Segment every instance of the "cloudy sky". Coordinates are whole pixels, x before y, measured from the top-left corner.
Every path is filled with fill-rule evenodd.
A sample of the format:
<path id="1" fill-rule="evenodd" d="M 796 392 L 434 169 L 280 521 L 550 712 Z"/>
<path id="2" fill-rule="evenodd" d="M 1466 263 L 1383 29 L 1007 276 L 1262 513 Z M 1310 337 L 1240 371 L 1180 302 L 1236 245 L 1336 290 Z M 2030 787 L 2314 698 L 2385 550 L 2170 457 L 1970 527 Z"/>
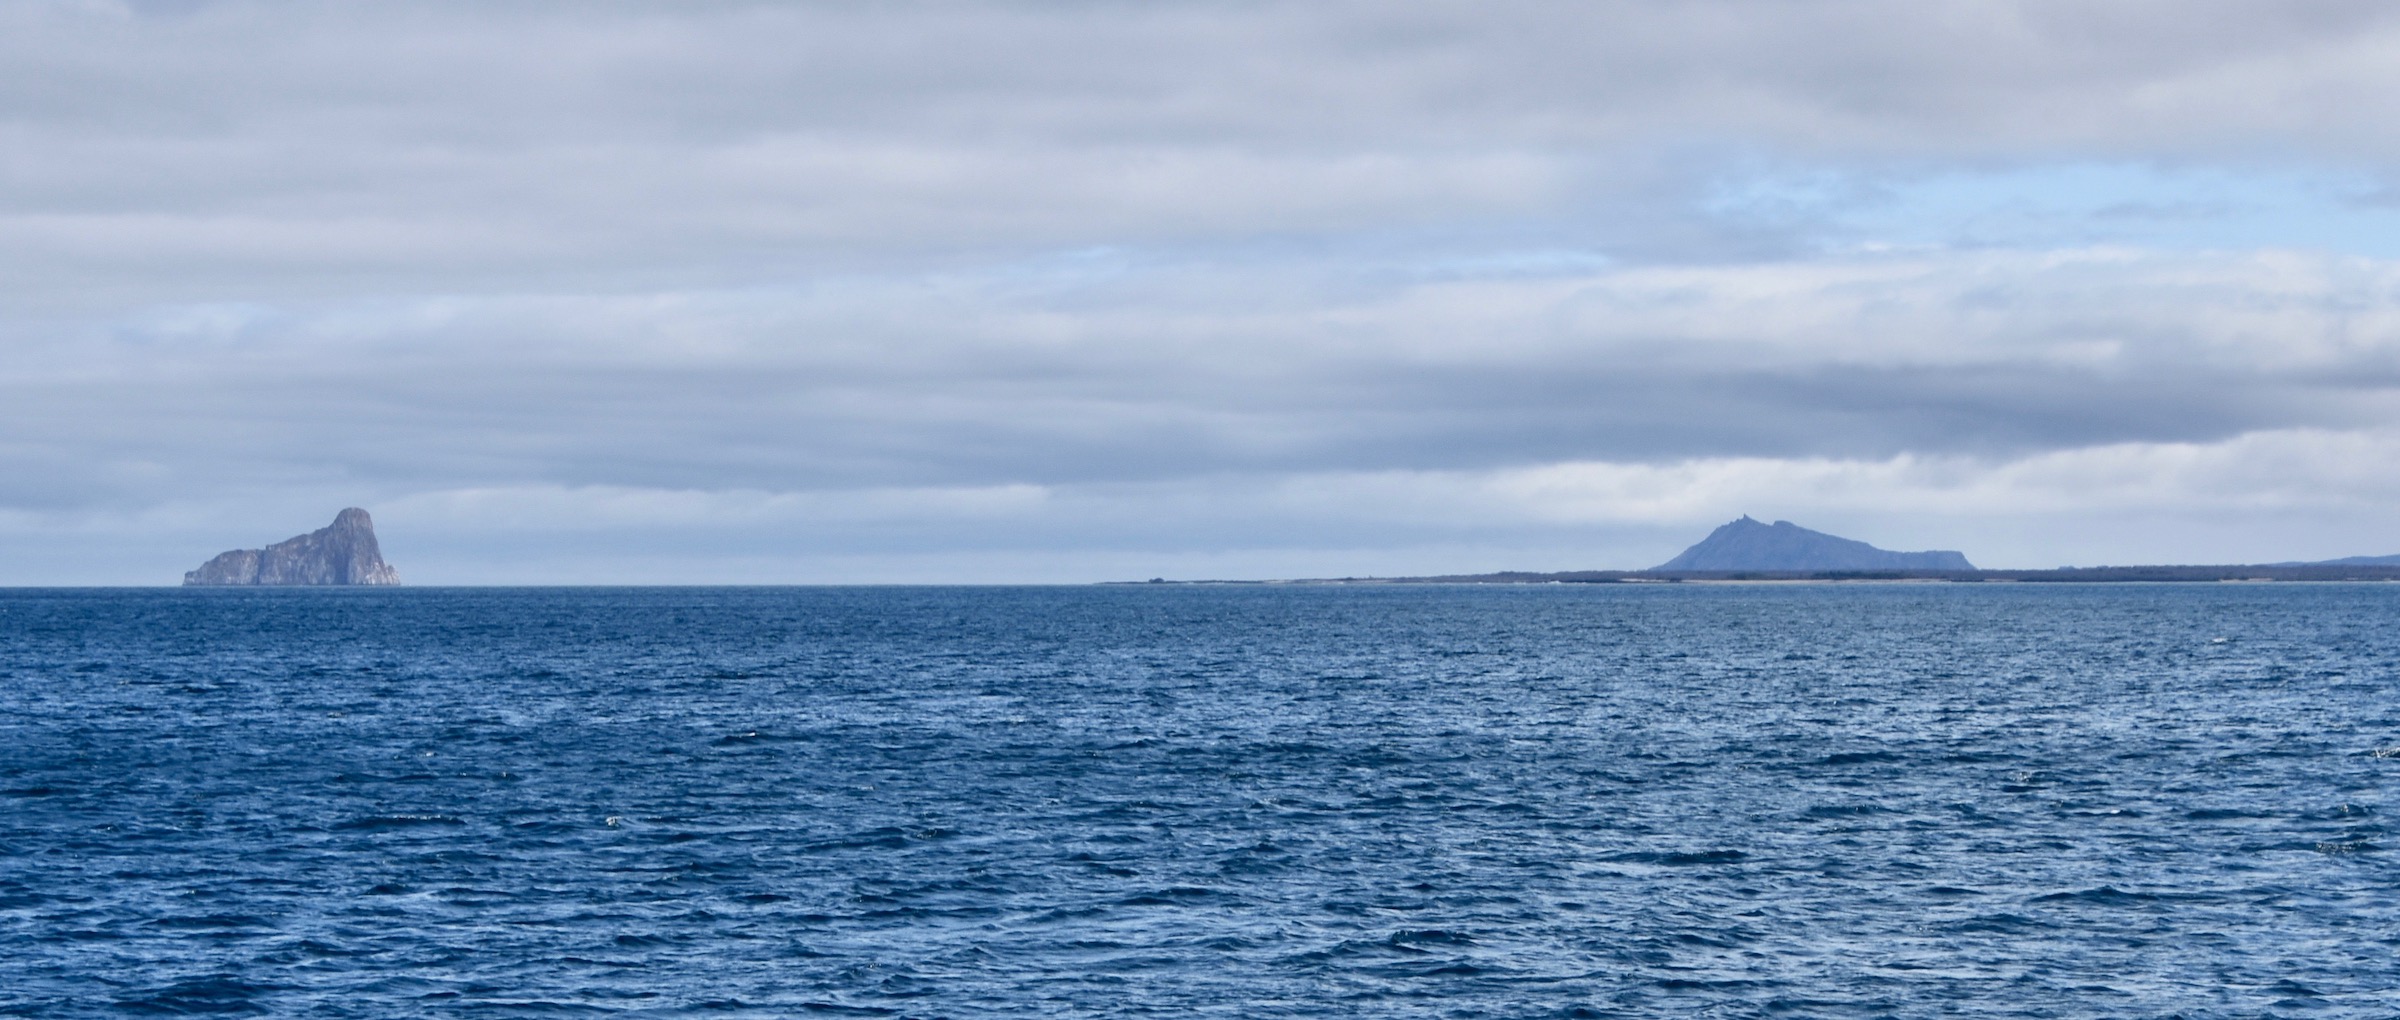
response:
<path id="1" fill-rule="evenodd" d="M 0 0 L 0 583 L 171 583 L 211 553 L 320 527 L 346 504 L 374 511 L 387 554 L 411 583 L 1012 581 L 1305 576 L 1648 566 L 1743 512 L 1905 548 L 1960 548 L 1981 566 L 2288 560 L 2400 552 L 2400 6 L 2303 0 L 1530 3 L 322 3 Z"/>

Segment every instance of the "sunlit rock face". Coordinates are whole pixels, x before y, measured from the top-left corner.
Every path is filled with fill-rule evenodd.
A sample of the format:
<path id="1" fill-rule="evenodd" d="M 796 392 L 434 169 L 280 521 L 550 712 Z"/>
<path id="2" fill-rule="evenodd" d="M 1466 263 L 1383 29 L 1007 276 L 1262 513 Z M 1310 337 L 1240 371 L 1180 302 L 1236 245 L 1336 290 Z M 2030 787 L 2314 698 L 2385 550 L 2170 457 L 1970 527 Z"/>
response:
<path id="1" fill-rule="evenodd" d="M 1969 571 L 1975 569 L 1962 553 L 1954 551 L 1896 552 L 1800 527 L 1786 520 L 1765 524 L 1746 516 L 1717 529 L 1707 537 L 1655 570 L 1665 571 L 1799 571 L 1894 570 Z"/>
<path id="2" fill-rule="evenodd" d="M 225 551 L 184 576 L 184 585 L 394 585 L 400 583 L 396 571 L 382 560 L 370 515 L 361 508 L 342 509 L 330 526 L 259 549 Z"/>

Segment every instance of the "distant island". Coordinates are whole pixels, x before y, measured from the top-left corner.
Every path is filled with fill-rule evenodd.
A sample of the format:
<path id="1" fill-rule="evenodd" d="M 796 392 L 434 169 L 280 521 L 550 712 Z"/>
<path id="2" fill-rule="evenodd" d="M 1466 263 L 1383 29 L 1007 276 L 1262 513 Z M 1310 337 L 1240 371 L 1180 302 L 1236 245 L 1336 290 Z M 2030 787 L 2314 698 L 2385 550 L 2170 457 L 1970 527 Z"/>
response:
<path id="1" fill-rule="evenodd" d="M 1206 584 L 1565 584 L 1799 581 L 1906 581 L 2063 583 L 2270 581 L 2400 581 L 2400 555 L 2350 557 L 2325 561 L 2260 564 L 2105 566 L 2044 569 L 1978 569 L 1957 551 L 1898 552 L 1804 528 L 1785 520 L 1766 525 L 1746 515 L 1721 527 L 1668 562 L 1646 570 L 1500 571 L 1486 574 L 1298 579 L 1278 582 L 1222 581 L 1179 582 Z M 1176 583 L 1157 578 L 1145 583 Z"/>
<path id="2" fill-rule="evenodd" d="M 1894 552 L 1861 542 L 1807 529 L 1780 519 L 1769 526 L 1746 515 L 1725 525 L 1653 571 L 1658 572 L 1729 571 L 1864 571 L 1887 570 L 1970 571 L 1977 569 L 1958 551 Z"/>
<path id="3" fill-rule="evenodd" d="M 183 575 L 186 586 L 282 586 L 399 585 L 397 571 L 382 560 L 369 513 L 356 507 L 343 509 L 328 527 L 258 549 L 237 549 L 220 554 L 196 569 Z"/>

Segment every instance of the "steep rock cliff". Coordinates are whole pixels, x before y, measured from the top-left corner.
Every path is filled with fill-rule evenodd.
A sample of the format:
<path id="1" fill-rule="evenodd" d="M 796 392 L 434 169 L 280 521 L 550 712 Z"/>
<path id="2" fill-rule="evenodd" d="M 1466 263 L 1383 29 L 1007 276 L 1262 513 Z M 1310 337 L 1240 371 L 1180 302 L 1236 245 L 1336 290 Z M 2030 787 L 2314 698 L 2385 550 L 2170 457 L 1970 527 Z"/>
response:
<path id="1" fill-rule="evenodd" d="M 330 526 L 259 549 L 232 550 L 219 555 L 184 576 L 184 585 L 398 585 L 397 572 L 382 560 L 371 517 L 363 508 L 342 509 Z"/>

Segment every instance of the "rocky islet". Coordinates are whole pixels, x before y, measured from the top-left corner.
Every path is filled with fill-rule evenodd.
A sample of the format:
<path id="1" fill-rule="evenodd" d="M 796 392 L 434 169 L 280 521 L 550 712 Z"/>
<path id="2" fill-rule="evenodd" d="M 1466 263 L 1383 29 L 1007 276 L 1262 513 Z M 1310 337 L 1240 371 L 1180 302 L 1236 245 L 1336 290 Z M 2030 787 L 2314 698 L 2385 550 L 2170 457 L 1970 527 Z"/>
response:
<path id="1" fill-rule="evenodd" d="M 400 581 L 394 568 L 382 559 L 371 516 L 363 508 L 343 508 L 330 526 L 258 549 L 238 549 L 221 553 L 197 569 L 184 574 L 186 586 L 281 586 L 398 585 Z"/>

